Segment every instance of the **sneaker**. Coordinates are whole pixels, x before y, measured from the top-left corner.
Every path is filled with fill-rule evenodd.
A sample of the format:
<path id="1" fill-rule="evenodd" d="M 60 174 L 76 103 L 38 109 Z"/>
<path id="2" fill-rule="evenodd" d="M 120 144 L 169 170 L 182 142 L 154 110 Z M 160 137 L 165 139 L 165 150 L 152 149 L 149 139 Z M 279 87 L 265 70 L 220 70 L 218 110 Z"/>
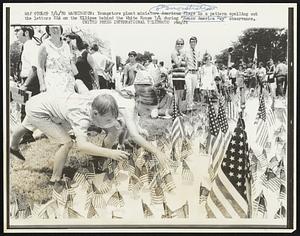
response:
<path id="1" fill-rule="evenodd" d="M 17 157 L 19 159 L 23 161 L 25 161 L 25 159 L 21 152 L 19 151 L 21 150 L 15 150 L 11 148 L 9 149 L 10 151 L 10 153 Z"/>

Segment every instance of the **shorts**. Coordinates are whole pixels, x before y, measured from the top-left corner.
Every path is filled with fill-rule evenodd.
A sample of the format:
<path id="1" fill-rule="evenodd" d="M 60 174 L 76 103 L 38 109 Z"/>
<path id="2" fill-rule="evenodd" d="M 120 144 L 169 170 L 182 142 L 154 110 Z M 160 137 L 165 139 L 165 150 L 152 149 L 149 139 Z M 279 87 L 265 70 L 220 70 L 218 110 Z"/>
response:
<path id="1" fill-rule="evenodd" d="M 183 80 L 173 80 L 173 85 L 175 90 L 184 90 L 185 88 L 185 81 Z"/>

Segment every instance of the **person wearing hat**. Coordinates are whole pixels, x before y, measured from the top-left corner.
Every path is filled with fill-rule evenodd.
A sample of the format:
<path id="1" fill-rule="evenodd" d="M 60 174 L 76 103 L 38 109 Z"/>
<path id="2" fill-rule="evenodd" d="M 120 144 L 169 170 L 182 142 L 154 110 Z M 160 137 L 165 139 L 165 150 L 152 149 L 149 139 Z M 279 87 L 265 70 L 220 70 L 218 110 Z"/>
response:
<path id="1" fill-rule="evenodd" d="M 134 51 L 132 51 L 128 53 L 129 61 L 125 66 L 124 71 L 124 86 L 130 86 L 134 84 L 135 78 L 138 70 L 145 70 L 145 67 L 136 61 L 137 53 Z"/>

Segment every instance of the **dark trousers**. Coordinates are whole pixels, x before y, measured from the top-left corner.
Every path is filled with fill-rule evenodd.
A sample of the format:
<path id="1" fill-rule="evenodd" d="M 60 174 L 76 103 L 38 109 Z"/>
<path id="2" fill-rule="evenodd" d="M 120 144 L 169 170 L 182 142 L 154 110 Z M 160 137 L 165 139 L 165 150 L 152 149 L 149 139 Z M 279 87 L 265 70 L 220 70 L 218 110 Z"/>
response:
<path id="1" fill-rule="evenodd" d="M 109 81 L 106 80 L 103 76 L 99 75 L 98 74 L 99 80 L 100 89 L 109 89 Z"/>
<path id="2" fill-rule="evenodd" d="M 36 76 L 32 81 L 30 85 L 27 87 L 27 91 L 31 91 L 32 93 L 31 97 L 32 96 L 37 95 L 40 91 L 39 80 L 38 82 L 38 77 Z M 23 121 L 26 115 L 25 109 L 25 105 L 22 105 L 21 108 L 21 122 Z M 27 77 L 21 79 L 25 82 L 27 78 Z"/>
<path id="3" fill-rule="evenodd" d="M 277 87 L 276 90 L 276 96 L 284 96 L 286 91 L 286 83 L 287 81 L 286 76 L 282 75 L 281 75 L 277 77 L 276 82 Z"/>

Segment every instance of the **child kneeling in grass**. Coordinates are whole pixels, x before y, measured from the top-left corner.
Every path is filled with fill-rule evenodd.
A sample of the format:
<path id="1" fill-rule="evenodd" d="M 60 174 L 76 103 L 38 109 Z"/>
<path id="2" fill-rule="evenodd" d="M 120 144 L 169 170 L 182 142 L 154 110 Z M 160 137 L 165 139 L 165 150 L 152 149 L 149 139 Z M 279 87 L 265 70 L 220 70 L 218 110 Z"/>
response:
<path id="1" fill-rule="evenodd" d="M 104 141 L 104 147 L 112 147 L 113 144 L 123 130 L 120 120 L 122 119 L 133 141 L 155 155 L 163 166 L 166 166 L 166 157 L 162 152 L 145 140 L 139 133 L 136 122 L 137 111 L 139 108 L 139 103 L 136 104 L 134 99 L 129 99 L 122 96 L 119 92 L 112 90 L 92 90 L 81 94 L 75 93 L 55 94 L 46 92 L 33 97 L 26 103 L 26 116 L 20 127 L 13 133 L 11 143 L 10 152 L 20 158 L 25 160 L 19 149 L 19 143 L 25 130 L 32 130 L 36 127 L 43 132 L 48 138 L 53 140 L 61 146 L 56 153 L 54 159 L 53 173 L 50 181 L 55 182 L 61 179 L 64 165 L 69 152 L 73 145 L 72 140 L 68 132 L 73 129 L 76 140 L 75 144 L 78 150 L 87 154 L 100 157 L 105 157 L 119 161 L 128 158 L 128 153 L 121 150 L 113 150 L 109 148 L 104 148 L 87 141 L 87 130 L 92 124 L 108 131 L 107 135 Z"/>

